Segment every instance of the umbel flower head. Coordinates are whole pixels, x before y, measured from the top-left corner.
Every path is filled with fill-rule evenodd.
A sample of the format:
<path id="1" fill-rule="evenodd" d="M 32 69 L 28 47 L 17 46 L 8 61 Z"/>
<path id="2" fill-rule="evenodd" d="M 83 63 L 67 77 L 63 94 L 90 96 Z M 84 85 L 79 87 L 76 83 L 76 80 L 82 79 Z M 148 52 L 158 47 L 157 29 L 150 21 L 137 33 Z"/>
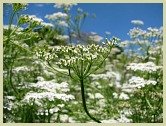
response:
<path id="1" fill-rule="evenodd" d="M 43 60 L 48 61 L 46 62 L 50 65 L 52 64 L 56 65 L 55 64 L 61 68 L 69 69 L 74 71 L 77 75 L 81 76 L 82 75 L 80 74 L 85 75 L 91 71 L 91 72 L 97 70 L 98 67 L 100 67 L 105 60 L 108 56 L 110 54 L 111 50 L 115 44 L 120 41 L 118 38 L 114 38 L 112 39 L 108 41 L 108 40 L 100 46 L 101 45 L 90 44 L 92 45 L 75 45 L 61 46 L 57 46 L 51 47 L 45 46 L 42 50 L 41 48 L 37 50 L 36 55 L 38 57 Z M 95 67 L 96 65 L 97 67 Z"/>
<path id="2" fill-rule="evenodd" d="M 73 79 L 79 81 L 81 85 L 81 93 L 83 106 L 86 113 L 91 119 L 99 123 L 101 123 L 98 119 L 94 118 L 89 112 L 86 106 L 86 101 L 84 91 L 84 80 L 88 77 L 93 73 L 99 69 L 105 61 L 106 59 L 109 55 L 112 49 L 117 42 L 121 40 L 114 38 L 109 41 L 107 40 L 105 41 L 107 42 L 100 46 L 101 45 L 90 44 L 92 45 L 75 45 L 61 46 L 49 47 L 47 46 L 43 49 L 40 48 L 36 53 L 36 54 L 39 58 L 43 59 L 47 62 L 48 66 L 52 68 L 54 70 L 60 72 L 55 68 L 58 66 L 63 69 L 65 69 L 64 68 L 68 70 L 68 76 Z"/>

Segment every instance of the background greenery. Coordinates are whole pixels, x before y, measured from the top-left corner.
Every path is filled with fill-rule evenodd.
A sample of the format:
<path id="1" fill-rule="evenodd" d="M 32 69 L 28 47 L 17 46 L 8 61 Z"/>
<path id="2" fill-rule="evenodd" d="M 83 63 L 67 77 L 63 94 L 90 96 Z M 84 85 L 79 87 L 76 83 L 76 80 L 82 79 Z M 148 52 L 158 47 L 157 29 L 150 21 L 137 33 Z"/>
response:
<path id="1" fill-rule="evenodd" d="M 99 46 L 104 48 L 100 42 L 98 42 L 89 35 L 81 32 L 81 26 L 83 21 L 88 17 L 88 13 L 78 9 L 77 15 L 71 19 L 72 16 L 68 10 L 73 6 L 71 5 L 61 5 L 62 9 L 62 13 L 67 14 L 66 18 L 61 18 L 54 20 L 49 20 L 53 25 L 46 25 L 35 17 L 21 15 L 21 12 L 29 5 L 25 4 L 16 3 L 12 5 L 12 12 L 10 15 L 9 25 L 3 29 L 3 98 L 3 119 L 5 123 L 10 122 L 21 122 L 25 123 L 36 122 L 54 122 L 58 123 L 67 122 L 79 122 L 83 123 L 88 122 L 92 122 L 91 118 L 86 114 L 82 105 L 81 88 L 79 80 L 70 77 L 63 74 L 68 73 L 68 68 L 62 62 L 60 65 L 56 64 L 58 62 L 66 56 L 66 51 L 71 46 L 78 50 L 78 52 L 82 49 L 77 45 L 81 45 L 83 49 L 93 45 L 95 49 Z M 152 123 L 163 122 L 163 108 L 162 110 L 163 100 L 162 96 L 163 92 L 163 80 L 162 67 L 163 63 L 162 56 L 163 33 L 162 28 L 149 28 L 145 30 L 141 29 L 141 23 L 136 20 L 134 28 L 129 30 L 130 40 L 121 42 L 118 38 L 119 42 L 108 52 L 108 57 L 102 58 L 107 55 L 104 51 L 97 54 L 98 49 L 91 54 L 94 56 L 95 63 L 92 65 L 92 69 L 98 66 L 100 66 L 98 70 L 88 76 L 84 81 L 86 103 L 89 113 L 102 122 L 107 123 L 130 122 L 139 123 L 154 122 Z M 56 47 L 61 49 L 59 52 L 58 57 L 55 57 L 56 52 L 49 52 L 51 47 Z M 57 22 L 64 20 L 68 27 L 61 27 Z M 39 49 L 42 53 L 43 58 L 42 60 L 38 57 L 36 52 L 39 52 Z M 47 59 L 51 57 L 54 60 L 50 63 L 53 65 L 48 65 Z M 17 24 L 13 25 L 13 19 L 17 17 Z M 65 32 L 67 31 L 68 37 L 64 39 Z M 113 41 L 112 39 L 104 42 L 106 44 Z M 81 66 L 81 62 L 76 64 L 79 69 Z M 99 65 L 101 62 L 103 58 L 103 64 Z M 88 54 L 85 50 L 84 55 Z M 3 5 L 8 7 L 8 4 Z"/>

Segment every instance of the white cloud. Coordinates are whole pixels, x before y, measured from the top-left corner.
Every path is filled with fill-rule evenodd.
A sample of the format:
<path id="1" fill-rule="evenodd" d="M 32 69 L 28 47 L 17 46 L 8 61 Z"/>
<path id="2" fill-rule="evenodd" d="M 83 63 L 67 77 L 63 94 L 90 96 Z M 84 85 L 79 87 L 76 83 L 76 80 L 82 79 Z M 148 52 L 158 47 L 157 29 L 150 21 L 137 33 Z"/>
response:
<path id="1" fill-rule="evenodd" d="M 43 4 L 39 4 L 41 3 L 37 4 L 34 4 L 38 7 L 43 7 L 45 5 Z"/>

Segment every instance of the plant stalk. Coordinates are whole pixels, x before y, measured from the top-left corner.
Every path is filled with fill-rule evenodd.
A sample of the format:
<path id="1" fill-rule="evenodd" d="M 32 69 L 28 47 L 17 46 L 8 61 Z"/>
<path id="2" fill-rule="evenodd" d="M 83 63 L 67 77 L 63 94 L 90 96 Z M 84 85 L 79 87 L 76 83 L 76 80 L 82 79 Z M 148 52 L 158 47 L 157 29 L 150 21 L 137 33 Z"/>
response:
<path id="1" fill-rule="evenodd" d="M 84 90 L 84 80 L 82 79 L 80 79 L 81 87 L 81 91 L 82 99 L 83 107 L 86 113 L 90 118 L 96 122 L 101 123 L 101 122 L 92 116 L 90 114 L 87 108 L 86 103 L 85 95 Z"/>

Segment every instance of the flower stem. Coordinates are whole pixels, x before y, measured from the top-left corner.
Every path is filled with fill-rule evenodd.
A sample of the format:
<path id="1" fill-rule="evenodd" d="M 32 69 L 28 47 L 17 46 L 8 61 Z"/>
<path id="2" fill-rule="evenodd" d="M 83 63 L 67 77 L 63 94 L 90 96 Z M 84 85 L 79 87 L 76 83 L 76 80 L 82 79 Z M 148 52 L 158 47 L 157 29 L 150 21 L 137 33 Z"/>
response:
<path id="1" fill-rule="evenodd" d="M 92 116 L 90 114 L 87 108 L 86 103 L 85 95 L 84 90 L 84 80 L 82 79 L 80 79 L 81 87 L 81 93 L 82 97 L 83 107 L 86 113 L 90 118 L 96 122 L 101 123 L 101 122 Z"/>

